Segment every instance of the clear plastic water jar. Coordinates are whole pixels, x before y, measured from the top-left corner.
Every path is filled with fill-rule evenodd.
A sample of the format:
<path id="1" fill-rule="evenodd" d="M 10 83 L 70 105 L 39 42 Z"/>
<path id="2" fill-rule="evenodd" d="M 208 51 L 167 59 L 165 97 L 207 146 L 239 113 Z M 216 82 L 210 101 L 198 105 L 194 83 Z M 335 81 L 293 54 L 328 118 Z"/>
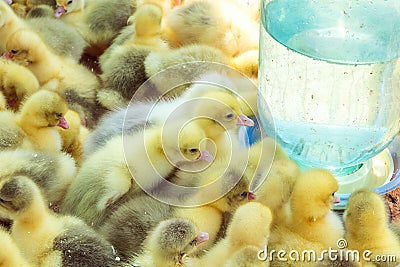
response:
<path id="1" fill-rule="evenodd" d="M 336 175 L 348 174 L 360 168 L 363 163 L 386 148 L 399 131 L 400 113 L 400 32 L 400 0 L 361 0 L 273 0 L 261 2 L 260 62 L 259 63 L 259 112 L 263 126 L 267 132 L 276 136 L 277 140 L 295 161 L 303 166 L 329 169 Z M 271 112 L 273 123 L 270 116 L 263 116 L 267 104 Z"/>

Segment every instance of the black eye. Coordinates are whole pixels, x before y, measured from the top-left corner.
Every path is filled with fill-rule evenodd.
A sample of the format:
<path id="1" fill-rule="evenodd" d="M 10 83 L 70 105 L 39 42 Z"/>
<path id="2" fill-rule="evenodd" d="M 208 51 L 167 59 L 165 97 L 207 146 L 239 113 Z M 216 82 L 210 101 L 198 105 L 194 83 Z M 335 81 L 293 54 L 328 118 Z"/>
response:
<path id="1" fill-rule="evenodd" d="M 192 154 L 198 153 L 199 150 L 196 148 L 192 148 L 188 150 L 190 151 L 189 152 Z"/>
<path id="2" fill-rule="evenodd" d="M 234 118 L 234 114 L 232 113 L 228 113 L 230 114 L 226 114 L 225 117 L 227 119 L 233 119 Z"/>
<path id="3" fill-rule="evenodd" d="M 61 118 L 63 116 L 62 113 L 56 113 L 56 116 L 57 118 Z"/>
<path id="4" fill-rule="evenodd" d="M 248 192 L 245 191 L 241 193 L 240 196 L 242 198 L 248 197 L 247 196 Z"/>
<path id="5" fill-rule="evenodd" d="M 71 0 L 66 3 L 69 5 L 73 3 L 74 2 Z"/>
<path id="6" fill-rule="evenodd" d="M 12 55 L 13 53 L 14 55 L 18 53 L 20 51 L 13 49 L 10 51 Z"/>

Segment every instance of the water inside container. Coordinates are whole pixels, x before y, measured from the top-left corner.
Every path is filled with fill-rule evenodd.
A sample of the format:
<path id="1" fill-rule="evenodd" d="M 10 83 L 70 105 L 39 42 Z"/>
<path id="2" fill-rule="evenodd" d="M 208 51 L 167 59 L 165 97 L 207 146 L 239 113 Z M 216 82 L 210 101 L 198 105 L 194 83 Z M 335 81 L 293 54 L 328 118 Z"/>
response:
<path id="1" fill-rule="evenodd" d="M 400 19 L 399 11 L 400 7 L 399 1 L 384 1 L 330 0 L 325 1 L 307 0 L 292 1 L 288 0 L 280 0 L 276 1 L 263 1 L 263 11 L 262 24 L 270 35 L 285 46 L 305 55 L 318 59 L 347 64 L 364 64 L 388 61 L 399 57 L 400 49 L 399 35 Z"/>
<path id="2" fill-rule="evenodd" d="M 308 164 L 317 167 L 324 167 L 324 162 L 329 162 L 331 168 L 340 168 L 352 166 L 367 158 L 375 155 L 375 147 L 382 139 L 387 131 L 386 128 L 373 127 L 363 126 L 355 127 L 343 125 L 318 124 L 288 121 L 274 120 L 277 129 L 284 134 L 278 134 L 278 141 L 285 146 L 286 150 L 295 160 L 300 161 L 306 157 Z"/>
<path id="3" fill-rule="evenodd" d="M 259 101 L 259 110 L 262 124 L 268 133 L 273 132 L 279 142 L 293 159 L 306 166 L 326 168 L 333 171 L 358 165 L 382 151 L 393 140 L 399 129 L 400 96 L 398 65 L 400 28 L 399 1 L 351 1 L 277 0 L 263 3 L 261 17 L 259 81 L 259 95 L 266 101 Z M 272 123 L 262 117 L 263 107 L 267 103 L 274 119 L 275 129 L 271 128 Z"/>

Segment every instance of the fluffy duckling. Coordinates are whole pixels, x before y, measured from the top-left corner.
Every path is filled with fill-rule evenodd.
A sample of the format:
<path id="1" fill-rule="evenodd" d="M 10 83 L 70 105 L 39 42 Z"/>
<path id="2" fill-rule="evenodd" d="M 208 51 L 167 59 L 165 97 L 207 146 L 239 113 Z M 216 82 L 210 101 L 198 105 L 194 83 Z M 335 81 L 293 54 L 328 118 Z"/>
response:
<path id="1" fill-rule="evenodd" d="M 169 12 L 174 6 L 178 5 L 180 1 L 172 0 L 140 0 L 136 1 L 137 7 L 135 13 L 131 16 L 129 18 L 127 22 L 128 25 L 133 24 L 135 27 L 125 27 L 114 40 L 112 44 L 122 44 L 130 38 L 143 37 L 151 37 L 157 36 L 156 40 L 157 39 L 161 41 L 160 36 L 163 16 Z M 125 35 L 121 40 L 121 34 Z M 135 36 L 137 32 L 139 36 Z M 156 44 L 155 43 L 149 40 L 151 43 Z M 124 30 L 127 33 L 122 33 Z M 148 44 L 150 42 L 144 41 Z M 140 42 L 136 44 L 140 44 Z"/>
<path id="2" fill-rule="evenodd" d="M 255 195 L 249 191 L 250 177 L 243 173 L 244 168 L 238 164 L 234 164 L 235 167 L 230 166 L 223 174 L 218 173 L 219 179 L 217 183 L 208 184 L 206 177 L 214 181 L 216 173 L 223 167 L 217 162 L 213 162 L 213 164 L 204 171 L 192 174 L 192 176 L 197 180 L 201 181 L 202 185 L 207 184 L 204 188 L 200 188 L 189 201 L 187 207 L 183 207 L 174 209 L 174 216 L 193 220 L 198 227 L 209 233 L 210 242 L 200 245 L 196 255 L 201 255 L 203 251 L 208 250 L 212 244 L 216 242 L 221 238 L 225 236 L 227 226 L 233 214 L 237 208 L 255 199 Z M 180 176 L 179 172 L 174 175 Z M 236 184 L 233 183 L 238 180 Z"/>
<path id="3" fill-rule="evenodd" d="M 27 263 L 25 259 L 23 258 L 19 249 L 10 235 L 5 229 L 0 229 L 0 239 L 2 240 L 2 244 L 0 254 L 0 266 L 3 267 L 17 266 L 22 267 L 27 267 L 31 266 L 31 265 Z"/>
<path id="4" fill-rule="evenodd" d="M 184 181 L 189 180 L 188 176 L 199 181 L 201 185 L 206 186 L 200 189 L 196 194 L 185 203 L 189 206 L 197 206 L 207 204 L 206 206 L 191 208 L 186 208 L 176 209 L 175 216 L 192 219 L 197 224 L 199 228 L 206 230 L 209 234 L 211 243 L 225 235 L 226 226 L 232 213 L 241 205 L 255 198 L 255 195 L 249 191 L 249 186 L 253 176 L 253 172 L 247 168 L 246 160 L 241 156 L 231 158 L 219 157 L 215 157 L 213 163 L 204 170 L 188 173 L 184 171 L 180 171 L 176 172 L 173 179 Z M 198 219 L 199 218 L 207 218 L 206 220 Z M 207 217 L 201 215 L 207 214 Z M 229 164 L 225 161 L 228 159 Z"/>
<path id="5" fill-rule="evenodd" d="M 7 107 L 13 110 L 17 111 L 20 107 L 21 102 L 35 92 L 39 90 L 39 83 L 36 77 L 30 70 L 11 61 L 10 60 L 0 59 L 0 89 L 3 93 L 7 101 Z"/>
<path id="6" fill-rule="evenodd" d="M 233 1 L 229 0 L 216 1 L 206 0 L 198 0 L 196 1 L 191 1 L 173 9 L 168 15 L 166 19 L 166 24 L 165 37 L 173 46 L 179 46 L 196 43 L 214 46 L 222 50 L 229 56 L 236 56 L 246 51 L 258 49 L 259 24 L 252 20 L 242 7 Z"/>
<path id="7" fill-rule="evenodd" d="M 61 151 L 62 143 L 57 127 L 68 129 L 69 127 L 68 123 L 64 117 L 68 109 L 66 101 L 58 93 L 45 90 L 39 90 L 28 98 L 21 108 L 21 110 L 18 114 L 15 122 L 22 130 L 26 136 L 23 147 L 32 149 L 36 151 L 40 151 L 52 153 Z"/>
<path id="8" fill-rule="evenodd" d="M 58 216 L 49 211 L 46 206 L 40 191 L 34 182 L 25 176 L 14 176 L 1 181 L 0 198 L 0 210 L 9 214 L 14 221 L 11 230 L 11 235 L 27 261 L 34 266 L 116 266 L 118 262 L 111 245 L 80 220 L 74 217 L 62 216 Z"/>
<path id="9" fill-rule="evenodd" d="M 152 48 L 152 50 L 157 50 L 167 48 L 166 42 L 161 39 L 161 27 L 163 15 L 163 10 L 161 6 L 156 3 L 146 3 L 138 6 L 135 12 L 129 19 L 129 23 L 133 24 L 135 29 L 132 37 L 128 39 L 125 43 L 148 46 Z"/>
<path id="10" fill-rule="evenodd" d="M 2 41 L 0 44 L 0 50 L 2 53 L 6 52 L 6 42 L 11 35 L 18 30 L 27 29 L 32 29 L 44 39 L 44 41 L 53 52 L 61 56 L 72 56 L 71 58 L 75 57 L 76 62 L 78 60 L 86 44 L 76 31 L 68 25 L 59 21 L 52 21 L 50 17 L 45 17 L 25 20 L 17 16 L 11 8 L 2 1 L 0 4 L 0 11 L 1 15 L 0 24 L 0 34 Z"/>
<path id="11" fill-rule="evenodd" d="M 185 114 L 189 119 L 201 117 L 198 121 L 203 128 L 207 129 L 207 136 L 212 139 L 217 139 L 228 130 L 237 130 L 237 126 L 253 126 L 254 122 L 245 115 L 242 110 L 242 102 L 239 95 L 236 92 L 236 83 L 228 77 L 217 72 L 210 72 L 197 77 L 199 82 L 194 83 L 185 91 L 180 95 L 168 101 L 158 101 L 149 115 L 149 120 L 160 121 L 165 121 L 170 117 L 177 116 L 177 113 Z"/>
<path id="12" fill-rule="evenodd" d="M 10 35 L 16 31 L 25 27 L 25 24 L 23 20 L 17 16 L 9 5 L 4 1 L 0 1 L 0 39 L 2 40 L 0 43 L 0 53 L 2 54 L 7 51 L 6 50 L 6 41 L 9 37 Z"/>
<path id="13" fill-rule="evenodd" d="M 9 111 L 4 111 L 0 113 L 1 121 L 0 120 L 1 128 L 0 133 L 2 137 L 1 147 L 4 149 L 15 149 L 19 147 L 36 151 L 40 151 L 50 153 L 58 153 L 61 149 L 61 137 L 57 131 L 56 127 L 68 128 L 68 124 L 63 116 L 67 109 L 66 101 L 54 92 L 44 90 L 40 90 L 29 97 L 23 105 L 20 111 L 16 114 Z"/>
<path id="14" fill-rule="evenodd" d="M 162 40 L 160 35 L 163 12 L 160 5 L 153 3 L 145 3 L 138 6 L 137 11 L 130 17 L 133 21 L 132 31 L 128 30 L 130 36 L 126 37 L 123 42 L 118 41 L 114 42 L 100 57 L 100 64 L 103 71 L 102 78 L 104 82 L 104 88 L 99 92 L 98 99 L 103 105 L 110 109 L 114 109 L 117 107 L 126 105 L 140 85 L 144 83 L 147 79 L 143 63 L 148 54 L 152 51 L 163 50 L 167 49 L 167 44 Z"/>
<path id="15" fill-rule="evenodd" d="M 346 210 L 344 214 L 344 220 L 346 231 L 345 237 L 348 243 L 348 249 L 352 249 L 357 250 L 362 253 L 367 250 L 371 251 L 373 253 L 368 257 L 373 261 L 377 255 L 393 255 L 397 258 L 395 262 L 386 262 L 382 265 L 377 266 L 398 266 L 400 262 L 400 240 L 390 228 L 388 222 L 388 214 L 384 199 L 376 193 L 365 190 L 358 190 L 349 197 Z M 364 264 L 369 264 L 364 261 L 361 262 Z"/>
<path id="16" fill-rule="evenodd" d="M 40 187 L 49 207 L 54 210 L 58 210 L 59 206 L 65 195 L 67 190 L 76 174 L 76 169 L 74 160 L 70 156 L 60 153 L 55 155 L 51 155 L 39 152 L 34 152 L 17 149 L 19 150 L 2 151 L 0 154 L 0 180 L 15 175 L 24 175 L 28 176 Z"/>
<path id="17" fill-rule="evenodd" d="M 84 67 L 59 56 L 50 51 L 43 41 L 35 32 L 27 30 L 21 30 L 12 34 L 8 39 L 6 43 L 6 48 L 10 58 L 16 62 L 30 69 L 38 79 L 41 86 L 53 90 L 70 88 L 74 89 L 84 97 L 94 99 L 94 91 L 98 86 L 98 81 L 93 73 L 92 73 Z M 86 90 L 82 87 L 89 87 Z M 74 77 L 76 79 L 70 79 L 70 77 Z"/>
<path id="18" fill-rule="evenodd" d="M 55 253 L 57 258 L 62 258 L 62 266 L 88 266 L 86 267 L 95 266 L 120 266 L 120 258 L 116 253 L 112 245 L 91 228 L 82 221 L 76 218 L 72 218 L 72 220 L 64 219 L 65 223 L 63 225 L 65 230 L 56 237 L 53 242 Z M 50 256 L 46 266 L 54 266 L 54 262 Z"/>
<path id="19" fill-rule="evenodd" d="M 338 240 L 344 236 L 344 231 L 342 223 L 339 217 L 330 209 L 333 203 L 339 201 L 335 194 L 338 189 L 338 185 L 334 176 L 327 171 L 314 169 L 316 170 L 308 170 L 300 174 L 296 179 L 290 199 L 285 208 L 286 214 L 286 226 L 292 231 L 306 239 L 313 242 L 318 242 L 327 247 L 335 247 Z"/>
<path id="20" fill-rule="evenodd" d="M 89 130 L 85 127 L 82 124 L 80 115 L 76 112 L 72 110 L 68 110 L 66 114 L 65 113 L 65 118 L 68 123 L 69 127 L 68 129 L 64 129 L 60 127 L 58 128 L 62 141 L 62 151 L 67 153 L 71 155 L 75 160 L 77 165 L 80 166 L 83 160 L 83 146 L 87 136 L 89 134 Z"/>
<path id="21" fill-rule="evenodd" d="M 171 125 L 160 125 L 148 128 L 131 135 L 117 136 L 107 142 L 103 148 L 97 151 L 85 160 L 75 180 L 70 188 L 63 204 L 62 211 L 83 218 L 88 224 L 96 226 L 104 219 L 105 211 L 132 188 L 135 191 L 155 191 L 152 193 L 166 193 L 157 191 L 161 182 L 166 179 L 183 163 L 197 164 L 203 160 L 208 161 L 212 160 L 212 156 L 203 147 L 202 142 L 205 138 L 205 134 L 200 127 L 193 122 L 183 126 L 178 122 Z"/>
<path id="22" fill-rule="evenodd" d="M 103 87 L 99 91 L 97 95 L 97 99 L 102 105 L 110 110 L 114 110 L 120 107 L 126 107 L 136 91 L 147 79 L 143 63 L 145 59 L 151 51 L 150 47 L 133 45 L 115 47 L 111 53 L 107 61 L 101 61 L 101 56 L 100 59 L 102 72 L 101 77 L 103 83 Z"/>
<path id="23" fill-rule="evenodd" d="M 84 51 L 84 50 L 88 45 L 76 29 L 69 24 L 63 21 L 55 19 L 52 15 L 53 9 L 47 5 L 39 5 L 29 11 L 26 21 L 30 28 L 35 31 L 52 51 L 54 53 L 62 57 L 66 57 L 75 61 L 75 62 L 79 62 Z"/>
<path id="24" fill-rule="evenodd" d="M 61 212 L 77 216 L 83 219 L 87 223 L 92 226 L 98 226 L 103 219 L 105 210 L 129 190 L 133 183 L 129 168 L 124 158 L 123 141 L 122 136 L 117 136 L 108 142 L 107 141 L 106 145 L 91 155 L 83 161 L 76 178 L 69 189 L 61 207 Z"/>
<path id="25" fill-rule="evenodd" d="M 197 257 L 202 255 L 215 244 L 217 240 L 223 236 L 224 232 L 224 228 L 230 218 L 230 213 L 226 213 L 222 212 L 218 208 L 207 205 L 196 207 L 183 207 L 172 209 L 173 217 L 183 218 L 188 219 L 192 221 L 196 224 L 198 228 L 203 229 L 209 234 L 209 242 L 204 243 L 199 245 L 197 250 L 192 255 Z M 245 202 L 245 200 L 242 201 Z"/>
<path id="26" fill-rule="evenodd" d="M 93 112 L 92 107 L 95 103 L 95 97 L 96 91 L 100 85 L 99 81 L 95 75 L 83 66 L 57 55 L 50 51 L 40 37 L 32 31 L 24 30 L 16 32 L 10 36 L 6 43 L 6 47 L 9 54 L 12 59 L 19 64 L 24 66 L 31 70 L 38 80 L 43 89 L 55 90 L 67 96 L 71 90 L 80 99 L 75 99 L 74 104 L 80 105 L 85 112 L 85 116 L 91 120 L 95 120 L 90 116 Z"/>
<path id="27" fill-rule="evenodd" d="M 113 245 L 123 261 L 140 254 L 143 243 L 150 231 L 161 221 L 171 218 L 173 215 L 173 207 L 165 203 L 159 201 L 146 194 L 143 194 L 138 196 L 136 195 L 120 205 L 111 213 L 98 230 L 98 232 L 106 238 Z"/>
<path id="28" fill-rule="evenodd" d="M 98 97 L 99 102 L 109 109 L 114 109 L 128 104 L 134 94 L 141 85 L 151 86 L 151 84 L 144 84 L 145 81 L 157 73 L 169 67 L 183 63 L 194 62 L 215 62 L 223 64 L 228 64 L 228 60 L 222 52 L 212 47 L 195 45 L 184 47 L 179 49 L 155 51 L 150 47 L 131 44 L 127 44 L 114 47 L 110 53 L 105 53 L 100 59 L 100 64 L 103 71 L 102 78 L 105 87 L 99 92 Z M 188 71 L 178 67 L 175 69 L 169 69 L 167 73 L 161 76 L 151 79 L 151 83 L 155 84 L 157 90 L 162 93 L 184 82 L 191 81 L 199 76 L 206 71 L 208 71 L 210 66 L 199 66 L 199 65 Z M 155 90 L 154 88 L 149 90 Z"/>
<path id="29" fill-rule="evenodd" d="M 190 44 L 201 44 L 213 46 L 222 50 L 229 58 L 231 65 L 249 77 L 253 77 L 257 78 L 258 70 L 258 51 L 259 29 L 259 23 L 255 22 L 242 6 L 237 1 L 225 0 L 219 1 L 203 0 L 189 1 L 183 5 L 172 10 L 168 15 L 165 21 L 166 26 L 164 32 L 164 38 L 173 46 L 178 47 Z"/>
<path id="30" fill-rule="evenodd" d="M 135 1 L 129 0 L 98 0 L 94 1 L 76 0 L 71 1 L 63 0 L 57 0 L 57 7 L 55 12 L 55 16 L 73 25 L 85 40 L 89 43 L 92 48 L 86 52 L 97 55 L 102 54 L 123 27 L 126 26 L 128 18 L 134 13 L 136 6 Z"/>
<path id="31" fill-rule="evenodd" d="M 75 0 L 71 1 L 65 0 L 56 0 L 56 9 L 55 14 L 54 14 L 56 18 L 60 17 L 65 14 L 70 14 L 75 12 L 76 13 L 81 12 L 87 3 L 87 1 L 83 0 Z"/>
<path id="32" fill-rule="evenodd" d="M 207 204 L 208 206 L 213 207 L 217 209 L 223 213 L 233 213 L 237 208 L 246 203 L 255 199 L 255 194 L 249 191 L 249 186 L 251 177 L 247 176 L 245 172 L 240 178 L 241 173 L 240 168 L 233 168 L 227 171 L 229 172 L 221 178 L 228 181 L 224 181 L 220 184 L 215 184 L 216 188 L 215 189 L 220 193 L 225 191 L 228 183 L 235 179 L 239 176 L 240 177 L 238 182 L 227 194 L 215 201 Z M 199 192 L 199 196 L 201 199 L 201 195 Z"/>
<path id="33" fill-rule="evenodd" d="M 123 259 L 128 258 L 135 253 L 139 253 L 141 245 L 146 236 L 147 232 L 155 226 L 158 222 L 171 217 L 185 218 L 193 221 L 199 229 L 203 229 L 209 233 L 210 241 L 199 245 L 194 255 L 201 254 L 203 250 L 209 248 L 217 238 L 223 236 L 225 230 L 224 225 L 228 223 L 229 216 L 236 208 L 242 204 L 247 203 L 248 199 L 252 199 L 253 195 L 248 192 L 249 181 L 244 176 L 240 181 L 224 198 L 205 206 L 190 208 L 180 208 L 169 205 L 154 199 L 146 194 L 141 194 L 132 190 L 132 189 L 112 206 L 110 208 L 103 224 L 99 230 L 115 247 Z M 231 179 L 239 173 L 229 172 L 223 179 Z M 195 172 L 193 178 L 197 180 Z M 186 199 L 182 199 L 183 204 Z M 125 223 L 128 221 L 133 223 Z"/>
<path id="34" fill-rule="evenodd" d="M 300 173 L 300 169 L 298 165 L 294 162 L 290 160 L 278 160 L 273 162 L 270 170 L 267 176 L 261 186 L 256 190 L 257 197 L 257 201 L 262 203 L 270 208 L 274 215 L 274 224 L 280 223 L 280 213 L 286 203 L 288 202 L 294 186 L 296 179 Z"/>
<path id="35" fill-rule="evenodd" d="M 162 49 L 167 47 L 167 45 L 161 38 L 160 34 L 163 14 L 172 6 L 166 1 L 159 1 L 148 0 L 144 1 L 136 1 L 137 8 L 135 12 L 128 20 L 128 24 L 134 23 L 134 26 L 129 25 L 120 30 L 118 35 L 113 40 L 111 45 L 100 57 L 100 64 L 103 65 L 110 57 L 113 54 L 114 48 L 119 47 L 120 50 L 125 45 L 132 45 L 145 46 L 154 50 Z"/>
<path id="36" fill-rule="evenodd" d="M 267 152 L 267 148 L 261 153 L 257 153 L 256 149 L 250 149 L 241 145 L 234 127 L 241 119 L 235 115 L 231 108 L 226 109 L 230 112 L 225 113 L 221 113 L 217 107 L 211 113 L 216 112 L 216 116 L 222 115 L 223 120 L 214 119 L 210 113 L 210 119 L 196 119 L 202 127 L 207 130 L 206 135 L 212 142 L 207 142 L 207 150 L 211 151 L 214 156 L 214 161 L 207 168 L 196 173 L 178 172 L 175 175 L 178 181 L 187 181 L 191 177 L 199 177 L 195 180 L 200 180 L 202 185 L 207 187 L 197 193 L 193 203 L 207 203 L 218 199 L 227 193 L 232 189 L 234 190 L 236 182 L 240 185 L 238 193 L 253 192 L 250 188 L 250 183 L 258 176 L 262 176 L 265 172 L 266 168 L 260 167 L 260 159 L 256 155 L 265 154 L 270 154 L 270 162 L 272 159 L 272 154 L 273 150 Z M 222 198 L 211 205 L 217 205 L 219 210 L 232 211 L 232 205 L 226 202 L 226 198 Z M 241 177 L 245 177 L 244 181 L 240 182 Z M 267 156 L 261 156 L 267 159 Z"/>
<path id="37" fill-rule="evenodd" d="M 136 10 L 136 1 L 128 0 L 96 0 L 91 3 L 86 10 L 85 20 L 88 26 L 90 31 L 95 36 L 88 41 L 90 44 L 102 47 L 108 47 L 112 42 L 112 41 L 127 24 L 129 18 Z"/>
<path id="38" fill-rule="evenodd" d="M 225 90 L 213 85 L 200 85 L 191 86 L 185 93 L 177 97 L 171 97 L 157 101 L 137 102 L 129 105 L 127 109 L 120 108 L 104 116 L 97 127 L 88 138 L 85 147 L 85 155 L 90 154 L 114 135 L 122 134 L 122 131 L 128 132 L 143 128 L 145 124 L 157 124 L 164 123 L 171 116 L 185 117 L 188 120 L 202 116 L 210 118 L 212 120 L 197 120 L 207 132 L 208 138 L 215 138 L 225 133 L 226 130 L 237 129 L 238 126 L 251 126 L 254 122 L 242 113 L 242 106 L 239 97 L 233 92 L 229 90 Z"/>
<path id="39" fill-rule="evenodd" d="M 236 95 L 228 90 L 218 90 L 218 88 L 210 85 L 195 85 L 196 89 L 193 88 L 193 91 L 198 90 L 204 90 L 199 88 L 204 88 L 205 93 L 201 92 L 198 98 L 194 95 L 187 97 L 182 97 L 182 100 L 190 102 L 191 98 L 194 100 L 193 113 L 186 114 L 189 116 L 201 116 L 208 119 L 200 119 L 199 122 L 207 131 L 208 137 L 215 139 L 219 138 L 224 133 L 228 130 L 237 130 L 238 126 L 253 126 L 254 122 L 243 113 L 240 104 Z M 158 111 L 157 116 L 171 115 L 167 113 L 162 114 Z M 155 108 L 157 113 L 158 106 L 156 106 Z M 188 104 L 180 103 L 184 106 Z M 196 105 L 196 101 L 200 102 Z M 213 106 L 213 109 L 209 108 Z M 150 116 L 151 119 L 152 114 Z"/>
<path id="40" fill-rule="evenodd" d="M 260 203 L 252 202 L 253 203 L 248 203 L 239 207 L 234 214 L 228 226 L 225 238 L 221 240 L 202 257 L 198 261 L 194 259 L 193 266 L 222 266 L 229 257 L 240 249 L 246 246 L 254 246 L 260 249 L 264 247 L 267 243 L 270 232 L 270 225 L 272 221 L 272 214 L 269 208 Z"/>
<path id="41" fill-rule="evenodd" d="M 151 267 L 163 267 L 186 266 L 187 259 L 196 248 L 196 246 L 208 240 L 208 234 L 205 232 L 200 232 L 194 223 L 186 219 L 170 219 L 159 223 L 155 229 L 149 234 L 145 241 L 143 253 L 136 258 L 133 265 L 136 266 Z"/>

